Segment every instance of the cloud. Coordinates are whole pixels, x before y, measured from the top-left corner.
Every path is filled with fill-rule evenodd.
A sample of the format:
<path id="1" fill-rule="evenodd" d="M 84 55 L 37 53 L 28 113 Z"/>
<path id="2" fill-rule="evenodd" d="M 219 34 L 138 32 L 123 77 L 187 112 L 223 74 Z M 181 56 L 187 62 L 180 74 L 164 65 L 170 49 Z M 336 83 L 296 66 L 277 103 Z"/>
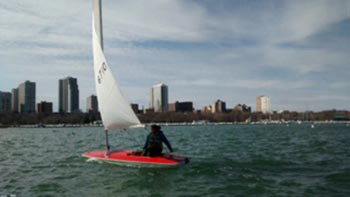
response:
<path id="1" fill-rule="evenodd" d="M 256 96 L 260 94 L 268 94 L 272 97 L 274 109 L 285 108 L 304 110 L 306 101 L 301 98 L 315 98 L 312 109 L 343 108 L 349 101 L 350 93 L 346 92 L 350 61 L 348 55 L 350 39 L 348 26 L 350 5 L 349 1 L 271 1 L 222 0 L 218 1 L 158 0 L 145 2 L 140 0 L 130 1 L 103 1 L 104 32 L 105 50 L 107 58 L 123 90 L 132 102 L 148 105 L 149 89 L 154 83 L 163 82 L 170 86 L 170 101 L 181 100 L 193 100 L 198 108 L 209 104 L 219 98 L 227 101 L 230 107 L 240 102 L 254 105 Z M 0 1 L 0 63 L 2 71 L 0 75 L 0 90 L 9 90 L 28 78 L 37 82 L 38 89 L 37 100 L 53 100 L 57 109 L 58 79 L 68 76 L 78 76 L 82 109 L 85 105 L 85 98 L 94 92 L 91 40 L 91 1 L 87 0 L 70 1 L 66 0 L 51 2 L 43 0 L 31 1 Z M 302 99 L 290 99 L 296 96 Z M 333 97 L 323 97 L 328 94 Z"/>
<path id="2" fill-rule="evenodd" d="M 113 32 L 117 33 L 112 37 L 122 40 L 130 41 L 155 40 L 180 41 L 189 41 L 193 42 L 197 41 L 201 41 L 206 38 L 201 29 L 204 23 L 205 15 L 203 8 L 196 4 L 181 0 L 180 1 L 160 0 L 150 1 L 146 3 L 141 0 L 131 1 L 123 0 L 118 2 L 118 4 L 106 1 L 104 13 L 105 27 L 107 31 Z"/>
<path id="3" fill-rule="evenodd" d="M 319 32 L 327 29 L 332 24 L 340 22 L 345 19 L 350 19 L 349 5 L 349 1 L 341 0 L 336 2 L 324 0 L 314 1 L 294 2 L 288 1 L 287 5 L 288 9 L 283 20 L 286 22 L 282 24 L 282 28 L 286 28 L 286 31 L 282 32 L 289 32 L 287 41 L 300 40 Z"/>

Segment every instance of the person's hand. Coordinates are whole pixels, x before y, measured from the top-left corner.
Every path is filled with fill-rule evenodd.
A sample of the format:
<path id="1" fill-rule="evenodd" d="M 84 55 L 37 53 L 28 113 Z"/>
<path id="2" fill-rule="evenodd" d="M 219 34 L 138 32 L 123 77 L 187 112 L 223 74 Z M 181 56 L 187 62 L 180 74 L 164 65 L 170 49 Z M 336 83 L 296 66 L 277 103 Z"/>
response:
<path id="1" fill-rule="evenodd" d="M 142 152 L 142 156 L 146 156 L 146 150 L 143 150 Z"/>

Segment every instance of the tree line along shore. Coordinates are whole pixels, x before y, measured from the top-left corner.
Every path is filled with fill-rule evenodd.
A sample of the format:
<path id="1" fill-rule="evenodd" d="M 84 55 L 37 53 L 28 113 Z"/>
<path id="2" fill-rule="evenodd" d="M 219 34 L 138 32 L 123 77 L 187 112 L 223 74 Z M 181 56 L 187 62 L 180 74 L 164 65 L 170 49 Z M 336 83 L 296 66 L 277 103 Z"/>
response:
<path id="1" fill-rule="evenodd" d="M 191 113 L 171 112 L 155 113 L 137 114 L 142 123 L 193 123 L 197 122 L 212 123 L 226 122 L 227 123 L 251 123 L 265 121 L 275 121 L 279 122 L 290 121 L 350 121 L 350 111 L 346 111 L 328 110 L 330 111 L 312 112 L 295 112 L 287 111 L 280 113 L 274 113 L 266 114 L 255 112 L 236 112 L 234 111 L 226 113 L 197 113 L 195 112 Z M 49 114 L 39 113 L 26 114 L 14 113 L 2 113 L 0 116 L 0 125 L 4 127 L 22 125 L 50 124 L 51 125 L 74 124 L 101 124 L 101 117 L 99 113 L 53 113 Z"/>

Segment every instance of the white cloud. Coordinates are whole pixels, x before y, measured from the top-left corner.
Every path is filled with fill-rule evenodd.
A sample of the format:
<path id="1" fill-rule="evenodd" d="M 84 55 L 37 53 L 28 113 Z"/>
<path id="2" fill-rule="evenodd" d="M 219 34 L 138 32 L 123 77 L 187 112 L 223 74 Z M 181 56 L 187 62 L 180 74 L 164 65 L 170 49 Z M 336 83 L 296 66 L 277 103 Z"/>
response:
<path id="1" fill-rule="evenodd" d="M 108 32 L 113 32 L 113 37 L 123 40 L 156 40 L 179 41 L 201 41 L 206 37 L 203 35 L 202 28 L 206 17 L 203 8 L 195 4 L 188 1 L 156 0 L 147 2 L 140 0 L 131 1 L 123 0 L 117 3 L 106 1 L 105 3 L 104 16 L 105 24 L 104 26 Z"/>
<path id="2" fill-rule="evenodd" d="M 288 8 L 284 17 L 283 22 L 281 26 L 281 31 L 283 34 L 288 36 L 286 41 L 293 41 L 300 40 L 326 29 L 330 25 L 341 21 L 347 18 L 350 19 L 349 1 L 345 0 L 334 1 L 324 0 L 320 0 L 316 1 L 287 1 L 287 6 Z"/>
<path id="3" fill-rule="evenodd" d="M 198 107 L 205 105 L 221 95 L 228 100 L 234 97 L 241 101 L 247 100 L 253 104 L 256 93 L 267 92 L 278 98 L 273 99 L 282 101 L 290 95 L 282 95 L 287 88 L 301 94 L 306 94 L 298 90 L 308 88 L 312 91 L 319 88 L 317 79 L 302 78 L 308 74 L 327 72 L 330 66 L 343 67 L 350 64 L 347 51 L 336 51 L 330 48 L 312 47 L 308 48 L 284 47 L 280 44 L 297 42 L 303 44 L 305 40 L 324 31 L 330 31 L 331 26 L 349 18 L 349 1 L 273 1 L 265 2 L 261 8 L 248 2 L 244 5 L 234 5 L 235 9 L 220 7 L 214 3 L 210 5 L 218 8 L 216 13 L 199 1 L 181 1 L 162 0 L 146 1 L 137 0 L 133 1 L 124 0 L 120 1 L 103 1 L 105 49 L 107 57 L 123 89 L 131 100 L 147 105 L 150 85 L 162 81 L 169 84 L 174 96 L 171 100 L 194 99 Z M 91 50 L 91 0 L 31 1 L 13 0 L 0 2 L 0 65 L 2 69 L 0 87 L 7 90 L 28 78 L 38 83 L 38 99 L 52 100 L 57 94 L 57 80 L 68 75 L 78 77 L 81 90 L 81 102 L 85 102 L 84 98 L 94 92 Z M 258 70 L 273 72 L 272 68 L 285 70 L 287 78 L 276 76 L 271 80 L 266 73 L 252 74 Z M 244 95 L 236 96 L 236 90 L 249 89 Z M 338 79 L 330 89 L 344 83 L 343 79 Z M 344 104 L 344 100 L 338 100 L 337 106 Z M 162 42 L 166 43 L 170 48 L 162 46 Z M 298 78 L 297 82 L 289 78 Z M 294 107 L 301 104 L 295 102 Z M 84 109 L 85 103 L 80 105 Z M 331 106 L 320 103 L 326 107 Z"/>

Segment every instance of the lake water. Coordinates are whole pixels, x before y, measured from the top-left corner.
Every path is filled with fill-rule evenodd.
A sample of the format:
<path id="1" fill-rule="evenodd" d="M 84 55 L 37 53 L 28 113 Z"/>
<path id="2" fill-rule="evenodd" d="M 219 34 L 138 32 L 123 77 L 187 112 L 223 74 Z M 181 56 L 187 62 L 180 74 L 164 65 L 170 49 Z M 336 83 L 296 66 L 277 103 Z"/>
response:
<path id="1" fill-rule="evenodd" d="M 52 129 L 46 128 L 24 129 L 18 128 L 0 129 L 0 195 L 35 196 L 233 196 L 237 195 L 250 196 L 279 196 L 283 195 L 296 196 L 350 196 L 350 128 L 344 124 L 328 125 L 316 125 L 313 129 L 307 124 L 303 125 L 258 125 L 194 126 L 162 127 L 165 133 L 175 149 L 177 154 L 191 157 L 191 163 L 180 168 L 170 169 L 134 168 L 102 163 L 95 161 L 89 161 L 81 156 L 84 152 L 103 149 L 105 140 L 103 128 L 64 128 Z M 147 134 L 146 130 L 134 130 L 123 132 L 110 132 L 110 141 L 114 149 L 141 149 Z"/>

